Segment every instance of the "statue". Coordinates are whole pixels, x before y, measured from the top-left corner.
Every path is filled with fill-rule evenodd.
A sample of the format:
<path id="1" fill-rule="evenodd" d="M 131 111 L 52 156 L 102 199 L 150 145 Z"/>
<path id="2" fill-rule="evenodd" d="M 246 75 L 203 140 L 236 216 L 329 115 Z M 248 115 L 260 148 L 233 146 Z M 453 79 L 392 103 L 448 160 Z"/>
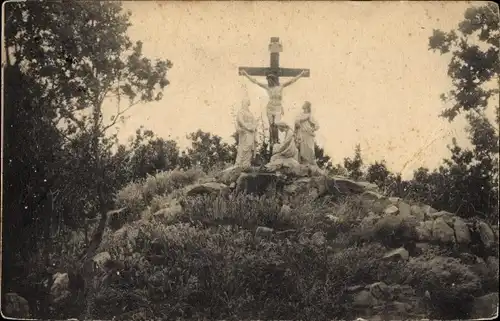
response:
<path id="1" fill-rule="evenodd" d="M 236 159 L 235 166 L 242 167 L 250 167 L 252 159 L 255 155 L 256 148 L 255 144 L 256 136 L 255 138 L 257 124 L 256 120 L 254 116 L 249 109 L 250 103 L 249 99 L 243 99 L 241 107 L 237 115 L 236 124 L 238 136 L 238 144 L 237 155 Z"/>
<path id="2" fill-rule="evenodd" d="M 303 112 L 296 117 L 295 123 L 296 137 L 297 141 L 299 158 L 299 163 L 307 165 L 312 165 L 316 166 L 315 153 L 315 133 L 319 128 L 317 121 L 312 117 L 311 112 L 311 103 L 307 101 L 302 105 Z"/>
<path id="3" fill-rule="evenodd" d="M 275 124 L 281 121 L 281 116 L 285 115 L 282 103 L 282 92 L 284 88 L 294 83 L 299 79 L 305 75 L 305 71 L 303 71 L 296 77 L 287 82 L 280 86 L 279 78 L 276 74 L 270 73 L 266 77 L 269 84 L 260 83 L 255 79 L 249 76 L 245 70 L 241 73 L 253 83 L 265 89 L 269 97 L 269 100 L 267 106 L 267 115 L 270 127 L 270 142 L 271 146 L 279 142 L 278 130 Z"/>
<path id="4" fill-rule="evenodd" d="M 269 162 L 266 167 L 272 169 L 279 166 L 283 165 L 292 166 L 299 165 L 297 160 L 298 156 L 298 152 L 297 147 L 295 143 L 294 131 L 284 122 L 281 121 L 276 123 L 276 126 L 280 132 L 284 132 L 285 136 L 282 143 L 275 144 L 273 148 L 273 154 Z"/>

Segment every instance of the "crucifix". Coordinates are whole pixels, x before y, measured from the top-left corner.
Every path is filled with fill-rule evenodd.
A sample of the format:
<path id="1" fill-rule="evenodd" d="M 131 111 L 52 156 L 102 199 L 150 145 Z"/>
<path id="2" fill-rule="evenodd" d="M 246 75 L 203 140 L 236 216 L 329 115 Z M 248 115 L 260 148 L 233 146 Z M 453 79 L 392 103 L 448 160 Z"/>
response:
<path id="1" fill-rule="evenodd" d="M 282 104 L 282 89 L 294 83 L 301 77 L 310 77 L 310 69 L 304 69 L 282 68 L 279 64 L 279 56 L 283 49 L 278 37 L 271 37 L 269 46 L 270 58 L 270 67 L 239 67 L 239 74 L 247 77 L 250 81 L 263 88 L 267 91 L 269 97 L 269 101 L 267 105 L 267 114 L 270 126 L 270 142 L 271 154 L 273 145 L 279 142 L 278 131 L 276 124 L 280 121 L 284 111 Z M 250 76 L 265 76 L 269 80 L 267 84 L 259 82 Z M 280 77 L 295 77 L 281 85 L 279 82 Z"/>
<path id="2" fill-rule="evenodd" d="M 301 74 L 302 71 L 304 71 L 303 77 L 310 77 L 310 69 L 304 69 L 284 68 L 280 67 L 279 62 L 280 52 L 283 52 L 283 47 L 279 40 L 279 37 L 271 37 L 268 49 L 270 53 L 270 67 L 239 67 L 239 75 L 243 75 L 243 71 L 244 72 L 251 76 L 268 76 L 269 74 L 273 74 L 277 77 L 295 77 Z"/>

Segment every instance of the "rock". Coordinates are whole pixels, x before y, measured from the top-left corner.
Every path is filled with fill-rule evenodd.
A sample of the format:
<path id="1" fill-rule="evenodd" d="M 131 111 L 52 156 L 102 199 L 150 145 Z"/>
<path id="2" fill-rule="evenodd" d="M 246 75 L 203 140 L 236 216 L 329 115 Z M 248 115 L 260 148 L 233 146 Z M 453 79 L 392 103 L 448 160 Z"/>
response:
<path id="1" fill-rule="evenodd" d="M 60 273 L 58 272 L 53 275 L 53 282 L 50 290 L 51 298 L 53 302 L 58 302 L 62 300 L 62 298 L 66 298 L 66 292 L 69 292 L 69 277 L 68 273 Z"/>
<path id="2" fill-rule="evenodd" d="M 357 181 L 359 182 L 355 182 L 360 186 L 362 187 L 367 191 L 378 191 L 378 189 L 379 189 L 377 185 L 369 182 Z"/>
<path id="3" fill-rule="evenodd" d="M 260 226 L 256 228 L 255 237 L 258 238 L 268 238 L 272 236 L 273 230 L 272 228 L 264 227 Z"/>
<path id="4" fill-rule="evenodd" d="M 447 224 L 443 218 L 440 217 L 435 220 L 434 221 L 432 231 L 432 237 L 434 241 L 438 241 L 444 243 L 454 243 L 455 241 L 454 230 Z"/>
<path id="5" fill-rule="evenodd" d="M 217 176 L 216 174 L 216 179 L 217 181 L 226 185 L 230 185 L 231 183 L 235 183 L 242 172 L 246 170 L 245 168 L 234 166 L 233 166 L 221 171 Z"/>
<path id="6" fill-rule="evenodd" d="M 353 296 L 353 305 L 356 307 L 370 307 L 374 306 L 378 304 L 378 300 L 374 297 L 373 296 L 370 291 L 364 290 Z"/>
<path id="7" fill-rule="evenodd" d="M 392 204 L 397 206 L 402 199 L 398 197 L 390 197 L 388 198 L 389 200 Z"/>
<path id="8" fill-rule="evenodd" d="M 372 284 L 367 287 L 374 298 L 381 300 L 385 300 L 389 298 L 390 294 L 390 290 L 388 286 L 383 282 L 377 282 Z"/>
<path id="9" fill-rule="evenodd" d="M 430 214 L 438 212 L 437 211 L 437 210 L 428 205 L 422 205 L 421 208 L 424 212 L 426 216 L 430 216 Z"/>
<path id="10" fill-rule="evenodd" d="M 292 210 L 289 205 L 283 204 L 280 210 L 279 215 L 282 217 L 290 217 L 292 212 Z"/>
<path id="11" fill-rule="evenodd" d="M 499 300 L 499 296 L 498 292 L 494 292 L 496 293 L 491 293 L 474 299 L 469 317 L 469 318 L 474 319 L 486 318 L 490 318 L 494 316 L 498 313 Z"/>
<path id="12" fill-rule="evenodd" d="M 384 196 L 383 195 L 373 191 L 366 191 L 361 194 L 361 198 L 363 199 L 370 200 L 374 200 L 372 201 L 378 200 L 384 198 Z"/>
<path id="13" fill-rule="evenodd" d="M 333 177 L 335 181 L 337 186 L 342 193 L 347 194 L 361 194 L 366 191 L 365 185 L 364 187 L 361 183 L 361 185 L 354 181 L 345 177 L 339 176 L 335 176 Z"/>
<path id="14" fill-rule="evenodd" d="M 325 216 L 328 221 L 334 223 L 338 223 L 342 221 L 340 218 L 334 215 L 330 214 L 329 214 Z"/>
<path id="15" fill-rule="evenodd" d="M 242 173 L 238 179 L 236 185 L 236 191 L 243 192 L 251 194 L 263 195 L 271 189 L 275 189 L 278 181 L 278 175 L 275 173 L 271 173 L 260 172 L 256 173 Z"/>
<path id="16" fill-rule="evenodd" d="M 292 199 L 299 196 L 304 197 L 304 201 L 314 201 L 318 196 L 329 195 L 334 195 L 330 193 L 326 185 L 325 186 L 326 182 L 320 177 L 304 177 L 293 181 L 291 184 L 285 185 L 283 189 L 283 193 L 288 197 Z"/>
<path id="17" fill-rule="evenodd" d="M 489 256 L 486 260 L 486 263 L 490 271 L 493 275 L 498 275 L 499 271 L 499 259 L 493 256 Z"/>
<path id="18" fill-rule="evenodd" d="M 400 215 L 405 216 L 412 216 L 412 213 L 410 205 L 403 201 L 400 201 L 397 206 L 398 206 L 399 211 Z"/>
<path id="19" fill-rule="evenodd" d="M 15 293 L 6 293 L 4 299 L 2 303 L 2 307 L 6 317 L 9 318 L 16 318 L 25 319 L 30 318 L 30 314 L 28 301 L 22 297 Z"/>
<path id="20" fill-rule="evenodd" d="M 469 244 L 471 241 L 471 236 L 470 231 L 467 225 L 462 219 L 457 217 L 455 221 L 453 226 L 456 240 L 458 244 Z"/>
<path id="21" fill-rule="evenodd" d="M 311 237 L 311 242 L 316 245 L 319 246 L 321 246 L 325 244 L 326 240 L 325 236 L 324 236 L 323 232 L 319 231 L 317 232 L 315 232 Z"/>
<path id="22" fill-rule="evenodd" d="M 356 286 L 351 286 L 347 288 L 347 292 L 351 293 L 360 291 L 361 290 L 365 288 L 364 286 L 360 285 L 354 285 Z"/>
<path id="23" fill-rule="evenodd" d="M 92 260 L 95 262 L 98 267 L 102 269 L 106 262 L 110 261 L 111 260 L 111 256 L 109 252 L 102 252 L 95 255 Z"/>
<path id="24" fill-rule="evenodd" d="M 495 243 L 495 236 L 493 231 L 488 224 L 482 221 L 478 223 L 478 229 L 480 236 L 482 242 L 485 247 L 489 249 L 489 248 L 493 248 L 493 247 Z"/>
<path id="25" fill-rule="evenodd" d="M 197 184 L 186 187 L 185 192 L 186 196 L 190 196 L 190 197 L 199 195 L 210 194 L 217 194 L 222 193 L 226 190 L 228 189 L 227 185 L 221 183 L 213 182 L 207 182 L 205 183 Z"/>
<path id="26" fill-rule="evenodd" d="M 416 236 L 417 240 L 422 242 L 431 241 L 432 239 L 432 222 L 431 220 L 429 225 L 429 221 L 425 222 L 420 222 L 418 226 L 415 228 Z"/>
<path id="27" fill-rule="evenodd" d="M 278 172 L 284 175 L 288 175 L 296 177 L 307 177 L 314 176 L 320 174 L 319 168 L 314 167 L 301 164 L 294 158 L 288 159 L 276 159 L 273 163 L 269 163 L 264 167 L 268 170 L 272 172 Z"/>
<path id="28" fill-rule="evenodd" d="M 386 215 L 395 215 L 399 213 L 399 210 L 397 206 L 393 205 L 389 205 L 389 206 L 385 208 L 384 213 Z"/>
<path id="29" fill-rule="evenodd" d="M 409 252 L 405 249 L 401 247 L 401 248 L 396 249 L 391 251 L 384 255 L 384 259 L 396 260 L 400 260 L 407 261 L 409 258 Z"/>
<path id="30" fill-rule="evenodd" d="M 184 212 L 182 207 L 177 200 L 171 200 L 166 206 L 166 207 L 159 210 L 152 215 L 153 218 L 160 219 L 164 219 L 168 220 L 173 219 L 177 217 Z"/>
<path id="31" fill-rule="evenodd" d="M 449 212 L 445 211 L 441 211 L 437 212 L 429 214 L 430 219 L 437 220 L 435 219 L 440 218 L 442 219 L 451 227 L 453 227 L 456 216 L 453 214 Z"/>
<path id="32" fill-rule="evenodd" d="M 416 205 L 412 205 L 410 208 L 411 210 L 411 214 L 419 219 L 419 220 L 424 221 L 425 221 L 426 217 L 425 216 L 425 212 L 420 206 Z"/>

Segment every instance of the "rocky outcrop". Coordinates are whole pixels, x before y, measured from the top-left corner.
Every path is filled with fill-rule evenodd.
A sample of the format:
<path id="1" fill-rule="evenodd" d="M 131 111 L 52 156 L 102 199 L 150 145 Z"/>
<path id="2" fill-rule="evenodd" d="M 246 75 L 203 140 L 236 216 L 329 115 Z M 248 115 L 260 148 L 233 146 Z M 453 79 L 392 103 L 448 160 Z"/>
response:
<path id="1" fill-rule="evenodd" d="M 30 318 L 30 313 L 28 301 L 22 297 L 15 293 L 6 293 L 4 297 L 4 301 L 2 303 L 3 306 L 2 309 L 4 312 L 6 317 L 12 318 L 16 318 L 25 319 Z"/>

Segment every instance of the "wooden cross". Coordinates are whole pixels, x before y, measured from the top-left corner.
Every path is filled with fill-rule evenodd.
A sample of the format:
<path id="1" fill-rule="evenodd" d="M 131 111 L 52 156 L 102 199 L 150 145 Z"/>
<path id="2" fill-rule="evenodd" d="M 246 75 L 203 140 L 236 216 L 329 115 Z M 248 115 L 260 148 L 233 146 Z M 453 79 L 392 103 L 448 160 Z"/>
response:
<path id="1" fill-rule="evenodd" d="M 303 77 L 310 77 L 310 69 L 302 69 L 284 68 L 280 67 L 279 62 L 279 54 L 283 49 L 282 45 L 279 41 L 279 37 L 271 37 L 269 46 L 270 56 L 270 67 L 239 67 L 239 75 L 242 75 L 242 71 L 246 71 L 250 76 L 266 76 L 270 74 L 273 74 L 279 77 L 295 77 L 299 75 L 302 71 L 305 71 Z"/>

